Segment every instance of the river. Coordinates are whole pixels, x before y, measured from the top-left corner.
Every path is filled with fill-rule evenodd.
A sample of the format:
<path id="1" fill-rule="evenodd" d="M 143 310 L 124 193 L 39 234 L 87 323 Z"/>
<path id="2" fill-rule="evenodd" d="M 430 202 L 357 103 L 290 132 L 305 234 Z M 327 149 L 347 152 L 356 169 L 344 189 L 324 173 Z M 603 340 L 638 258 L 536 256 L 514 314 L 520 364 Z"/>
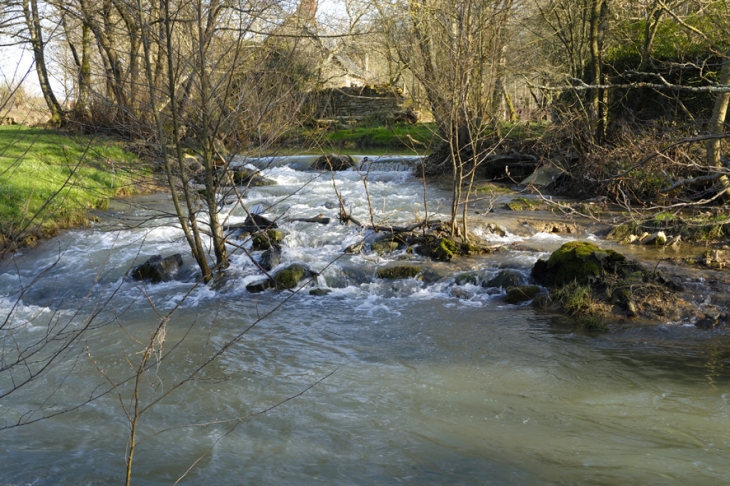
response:
<path id="1" fill-rule="evenodd" d="M 283 265 L 299 261 L 322 274 L 311 284 L 332 290 L 328 295 L 245 291 L 261 274 L 245 254 L 232 248 L 231 267 L 216 291 L 195 284 L 195 269 L 164 197 L 156 194 L 115 203 L 96 228 L 67 232 L 17 256 L 0 268 L 0 312 L 9 319 L 2 336 L 6 361 L 16 343 L 33 343 L 51 327 L 68 323 L 68 333 L 91 321 L 89 328 L 46 373 L 0 400 L 0 426 L 52 415 L 32 424 L 0 431 L 0 484 L 122 484 L 130 429 L 124 410 L 130 410 L 134 369 L 154 327 L 164 318 L 167 332 L 155 348 L 156 364 L 143 377 L 139 394 L 142 405 L 167 394 L 141 416 L 132 482 L 139 485 L 180 484 L 415 484 L 726 484 L 730 475 L 730 348 L 726 334 L 677 323 L 657 325 L 617 324 L 607 333 L 581 333 L 574 320 L 524 306 L 504 305 L 502 290 L 475 285 L 455 286 L 453 277 L 469 269 L 485 281 L 505 267 L 528 273 L 533 262 L 573 238 L 597 239 L 591 235 L 497 236 L 478 226 L 475 231 L 495 243 L 521 242 L 540 251 L 509 251 L 447 263 L 423 263 L 420 257 L 400 252 L 385 257 L 343 254 L 344 249 L 369 235 L 337 222 L 333 184 L 359 221 L 369 221 L 368 192 L 376 223 L 402 223 L 424 215 L 424 186 L 397 159 L 371 165 L 366 189 L 357 171 L 326 174 L 302 170 L 301 161 L 279 161 L 263 171 L 279 185 L 248 189 L 244 202 L 271 217 L 332 216 L 331 224 L 284 223 Z M 185 263 L 176 281 L 146 286 L 125 277 L 126 271 L 151 255 L 182 252 Z M 423 280 L 384 281 L 374 277 L 375 268 L 399 260 L 421 262 L 428 270 Z M 430 186 L 426 198 L 431 217 L 448 212 L 449 193 Z M 7 392 L 25 371 L 0 373 L 0 392 Z M 182 386 L 174 386 L 224 346 L 225 352 Z M 246 214 L 231 205 L 222 208 L 230 223 L 243 222 Z"/>

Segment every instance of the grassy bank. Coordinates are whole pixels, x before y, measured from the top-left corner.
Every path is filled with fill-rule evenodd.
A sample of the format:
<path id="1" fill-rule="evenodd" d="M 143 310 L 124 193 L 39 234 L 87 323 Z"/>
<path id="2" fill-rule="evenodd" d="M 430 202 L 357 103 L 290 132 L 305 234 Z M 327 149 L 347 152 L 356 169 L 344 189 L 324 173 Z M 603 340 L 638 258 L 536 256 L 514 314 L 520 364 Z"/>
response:
<path id="1" fill-rule="evenodd" d="M 440 142 L 435 123 L 417 123 L 412 125 L 403 123 L 389 124 L 364 121 L 349 127 L 320 126 L 322 127 L 300 129 L 288 134 L 282 145 L 299 149 L 323 151 L 344 151 L 356 149 L 381 150 L 385 151 L 427 153 Z M 543 135 L 548 127 L 548 123 L 521 123 L 503 122 L 496 132 L 490 126 L 481 136 L 486 139 L 501 140 L 499 139 L 513 140 L 536 139 Z"/>
<path id="2" fill-rule="evenodd" d="M 102 209 L 107 206 L 109 198 L 134 193 L 136 185 L 145 173 L 134 155 L 124 150 L 121 143 L 97 137 L 84 137 L 51 130 L 13 126 L 0 127 L 0 241 L 4 250 L 16 244 L 32 244 L 39 235 L 53 235 L 57 230 L 86 223 L 88 209 Z"/>
<path id="3" fill-rule="evenodd" d="M 389 149 L 401 151 L 405 150 L 424 153 L 432 146 L 436 139 L 434 123 L 419 123 L 414 125 L 401 124 L 373 126 L 361 125 L 341 129 L 311 128 L 302 131 L 287 141 L 287 145 L 309 146 L 320 148 L 326 151 L 334 149 Z"/>

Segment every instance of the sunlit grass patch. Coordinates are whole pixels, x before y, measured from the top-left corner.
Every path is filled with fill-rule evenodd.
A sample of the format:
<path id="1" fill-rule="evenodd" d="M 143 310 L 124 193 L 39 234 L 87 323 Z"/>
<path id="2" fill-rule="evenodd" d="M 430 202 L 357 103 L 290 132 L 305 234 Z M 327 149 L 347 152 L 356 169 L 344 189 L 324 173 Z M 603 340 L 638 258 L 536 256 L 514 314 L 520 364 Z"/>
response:
<path id="1" fill-rule="evenodd" d="M 0 127 L 0 234 L 11 236 L 37 226 L 46 232 L 83 223 L 87 209 L 105 208 L 109 198 L 135 192 L 135 183 L 145 175 L 145 171 L 134 155 L 126 151 L 119 142 L 102 138 L 78 136 L 46 129 L 12 126 Z"/>

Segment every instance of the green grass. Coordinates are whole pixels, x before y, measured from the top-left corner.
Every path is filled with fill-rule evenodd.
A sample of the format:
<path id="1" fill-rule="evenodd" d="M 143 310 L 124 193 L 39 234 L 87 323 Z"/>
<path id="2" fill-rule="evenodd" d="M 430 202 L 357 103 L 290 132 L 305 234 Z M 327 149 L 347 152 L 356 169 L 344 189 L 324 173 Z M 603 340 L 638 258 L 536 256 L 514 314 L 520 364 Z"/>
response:
<path id="1" fill-rule="evenodd" d="M 106 139 L 76 136 L 51 130 L 13 126 L 0 127 L 0 236 L 13 238 L 39 230 L 43 233 L 52 234 L 55 230 L 85 223 L 87 209 L 106 208 L 109 198 L 135 192 L 135 170 L 141 175 L 143 171 L 135 156 L 123 149 L 120 143 Z"/>
<path id="2" fill-rule="evenodd" d="M 342 129 L 312 128 L 288 134 L 300 144 L 304 140 L 307 145 L 314 141 L 316 146 L 328 150 L 333 148 L 344 149 L 383 149 L 408 150 L 409 152 L 424 153 L 433 148 L 439 140 L 435 123 L 417 123 L 413 125 L 399 123 L 388 125 L 379 124 L 363 121 L 357 125 Z M 479 136 L 486 138 L 499 136 L 512 139 L 523 139 L 539 137 L 544 134 L 549 124 L 545 123 L 520 123 L 505 122 L 499 128 L 499 135 L 490 128 L 485 126 L 485 131 Z"/>
<path id="3" fill-rule="evenodd" d="M 429 123 L 420 123 L 413 125 L 396 124 L 392 126 L 358 127 L 325 132 L 320 135 L 320 144 L 342 147 L 360 148 L 369 147 L 411 148 L 417 151 L 424 151 L 432 146 L 436 138 L 434 134 L 435 126 Z"/>

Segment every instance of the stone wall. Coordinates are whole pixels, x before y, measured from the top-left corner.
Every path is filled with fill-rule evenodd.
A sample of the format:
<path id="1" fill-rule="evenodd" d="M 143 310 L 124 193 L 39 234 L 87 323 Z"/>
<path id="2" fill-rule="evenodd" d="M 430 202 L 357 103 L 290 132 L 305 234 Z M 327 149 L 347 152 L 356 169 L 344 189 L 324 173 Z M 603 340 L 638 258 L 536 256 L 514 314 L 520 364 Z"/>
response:
<path id="1" fill-rule="evenodd" d="M 364 87 L 345 87 L 322 90 L 312 94 L 311 102 L 314 119 L 352 119 L 356 120 L 371 116 L 381 116 L 385 118 L 392 118 L 399 112 L 403 112 L 405 99 L 396 90 L 366 86 Z"/>

